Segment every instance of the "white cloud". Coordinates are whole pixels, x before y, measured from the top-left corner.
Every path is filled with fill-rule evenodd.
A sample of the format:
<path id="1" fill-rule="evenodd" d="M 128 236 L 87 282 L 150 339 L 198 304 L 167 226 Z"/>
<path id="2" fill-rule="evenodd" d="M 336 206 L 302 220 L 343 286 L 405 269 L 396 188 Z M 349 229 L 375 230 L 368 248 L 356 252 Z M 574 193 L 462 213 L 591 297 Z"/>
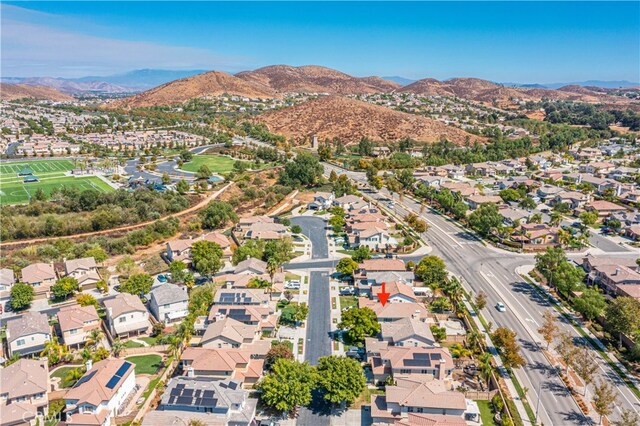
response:
<path id="1" fill-rule="evenodd" d="M 105 75 L 142 68 L 179 69 L 221 69 L 231 71 L 238 71 L 245 68 L 248 62 L 247 58 L 221 56 L 206 49 L 158 44 L 147 42 L 123 40 L 84 34 L 68 29 L 55 28 L 45 23 L 55 21 L 55 15 L 44 14 L 13 6 L 2 5 L 1 40 L 1 72 L 3 76 L 37 76 L 78 77 L 88 75 Z"/>

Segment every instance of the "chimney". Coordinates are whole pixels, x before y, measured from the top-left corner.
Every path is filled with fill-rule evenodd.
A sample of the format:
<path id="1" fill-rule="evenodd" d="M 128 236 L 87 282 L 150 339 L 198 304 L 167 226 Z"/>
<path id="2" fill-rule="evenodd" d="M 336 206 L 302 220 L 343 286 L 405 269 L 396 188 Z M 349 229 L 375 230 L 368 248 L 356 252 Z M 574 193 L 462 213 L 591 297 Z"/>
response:
<path id="1" fill-rule="evenodd" d="M 194 376 L 195 378 L 194 368 L 190 366 L 187 370 L 187 377 L 193 378 Z"/>
<path id="2" fill-rule="evenodd" d="M 414 319 L 418 319 L 420 316 L 420 310 L 416 309 L 411 316 L 413 320 Z"/>
<path id="3" fill-rule="evenodd" d="M 438 365 L 437 377 L 435 377 L 439 380 L 444 380 L 444 379 L 446 375 L 445 366 L 446 362 L 444 359 L 440 359 L 439 366 Z"/>
<path id="4" fill-rule="evenodd" d="M 88 360 L 87 360 L 85 364 L 86 366 L 86 371 L 88 371 L 92 369 L 93 364 L 91 359 L 90 359 Z"/>
<path id="5" fill-rule="evenodd" d="M 612 275 L 618 276 L 621 271 L 622 270 L 618 267 L 617 269 L 616 267 L 615 273 Z"/>

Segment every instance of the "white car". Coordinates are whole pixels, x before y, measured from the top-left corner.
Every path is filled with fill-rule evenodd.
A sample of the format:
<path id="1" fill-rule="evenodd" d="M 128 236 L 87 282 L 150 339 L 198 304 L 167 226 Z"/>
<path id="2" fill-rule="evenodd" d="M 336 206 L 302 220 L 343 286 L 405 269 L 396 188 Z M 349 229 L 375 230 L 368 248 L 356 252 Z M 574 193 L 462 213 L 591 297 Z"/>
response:
<path id="1" fill-rule="evenodd" d="M 285 289 L 300 289 L 300 281 L 296 280 L 290 280 L 292 281 L 287 281 L 284 286 Z"/>
<path id="2" fill-rule="evenodd" d="M 502 302 L 498 302 L 495 307 L 500 312 L 506 312 L 506 307 Z"/>

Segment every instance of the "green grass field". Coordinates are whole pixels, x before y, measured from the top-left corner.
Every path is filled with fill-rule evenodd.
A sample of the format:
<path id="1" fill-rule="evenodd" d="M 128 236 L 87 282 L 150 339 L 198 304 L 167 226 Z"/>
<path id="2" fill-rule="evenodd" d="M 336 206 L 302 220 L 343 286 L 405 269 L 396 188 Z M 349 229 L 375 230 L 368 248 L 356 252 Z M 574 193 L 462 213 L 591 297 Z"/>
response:
<path id="1" fill-rule="evenodd" d="M 96 176 L 84 176 L 80 177 L 66 176 L 65 173 L 74 169 L 74 161 L 63 159 L 44 159 L 31 161 L 5 162 L 0 165 L 0 205 L 27 203 L 38 188 L 42 189 L 49 195 L 54 188 L 59 188 L 63 186 L 76 187 L 81 190 L 94 189 L 103 192 L 113 191 L 112 187 Z M 19 172 L 26 168 L 31 169 L 34 176 L 38 177 L 38 182 L 23 183 L 24 177 L 18 176 Z"/>
<path id="2" fill-rule="evenodd" d="M 75 177 L 64 176 L 60 177 L 43 178 L 38 182 L 23 183 L 22 181 L 9 183 L 0 182 L 0 205 L 28 203 L 31 198 L 38 188 L 43 189 L 45 193 L 50 194 L 52 190 L 63 186 L 72 187 L 76 187 L 81 190 L 94 189 L 103 192 L 110 192 L 114 190 L 111 186 L 98 177 L 94 176 Z"/>
<path id="3" fill-rule="evenodd" d="M 132 356 L 125 358 L 126 360 L 135 364 L 135 374 L 156 374 L 161 367 L 162 357 L 159 355 L 153 354 L 149 354 L 151 355 Z"/>
<path id="4" fill-rule="evenodd" d="M 183 164 L 181 168 L 186 171 L 197 172 L 202 165 L 207 165 L 213 173 L 227 173 L 233 170 L 233 165 L 237 160 L 226 156 L 214 155 L 195 155 L 191 161 Z"/>

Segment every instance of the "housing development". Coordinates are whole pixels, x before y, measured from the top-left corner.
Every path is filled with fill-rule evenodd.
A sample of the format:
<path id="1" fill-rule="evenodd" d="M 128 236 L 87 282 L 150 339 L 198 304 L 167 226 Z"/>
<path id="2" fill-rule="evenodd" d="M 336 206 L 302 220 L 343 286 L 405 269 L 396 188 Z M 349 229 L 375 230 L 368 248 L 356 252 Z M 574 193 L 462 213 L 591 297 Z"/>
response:
<path id="1" fill-rule="evenodd" d="M 2 77 L 0 94 L 0 425 L 285 426 L 429 426 L 640 425 L 640 87 L 627 83 L 515 84 L 468 78 L 357 77 L 322 66 L 272 65 L 247 71 L 187 70 L 147 69 L 96 77 Z"/>

